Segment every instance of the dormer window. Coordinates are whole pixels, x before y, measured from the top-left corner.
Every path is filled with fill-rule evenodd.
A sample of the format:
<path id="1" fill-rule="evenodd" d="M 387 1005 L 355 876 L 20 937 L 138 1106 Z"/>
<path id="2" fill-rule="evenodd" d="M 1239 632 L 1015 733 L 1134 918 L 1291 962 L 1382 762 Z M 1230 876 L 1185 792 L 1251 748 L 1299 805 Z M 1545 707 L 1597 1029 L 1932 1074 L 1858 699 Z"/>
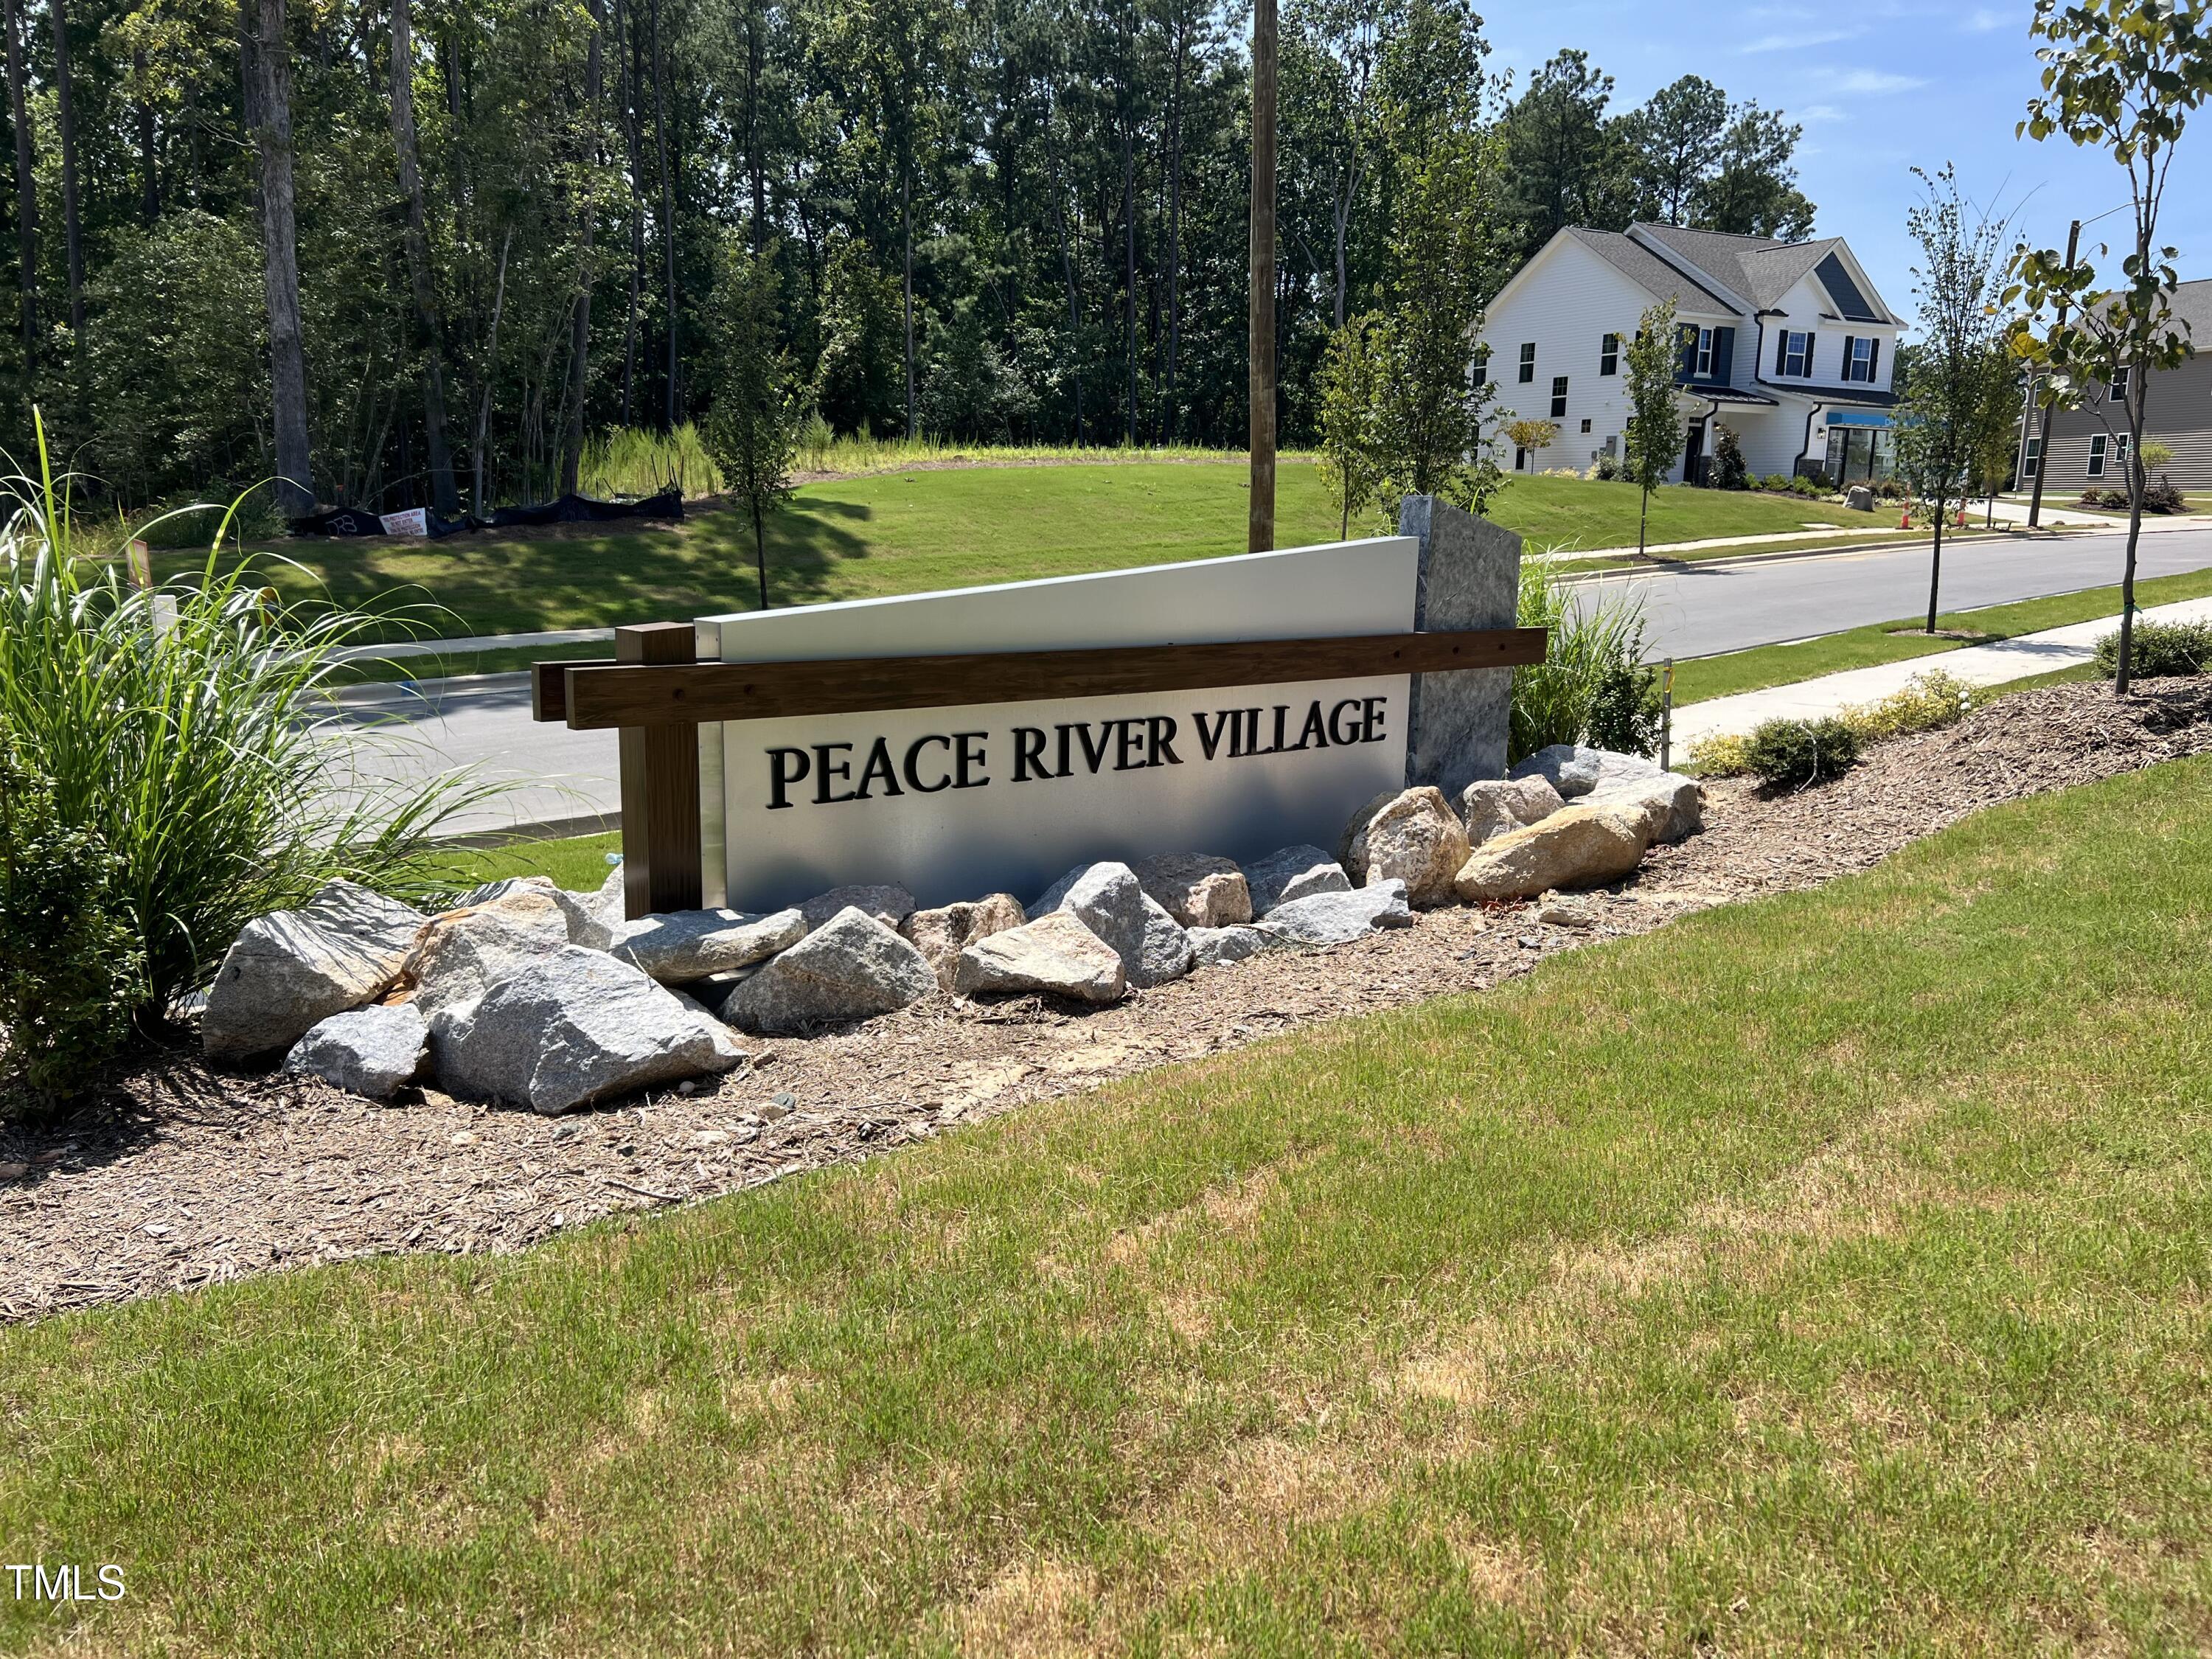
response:
<path id="1" fill-rule="evenodd" d="M 1870 337 L 1849 337 L 1844 379 L 1848 382 L 1870 383 L 1874 380 L 1875 354 L 1875 341 Z"/>
<path id="2" fill-rule="evenodd" d="M 1812 371 L 1813 335 L 1808 331 L 1784 331 L 1778 336 L 1776 369 L 1778 374 L 1795 377 L 1808 377 Z"/>

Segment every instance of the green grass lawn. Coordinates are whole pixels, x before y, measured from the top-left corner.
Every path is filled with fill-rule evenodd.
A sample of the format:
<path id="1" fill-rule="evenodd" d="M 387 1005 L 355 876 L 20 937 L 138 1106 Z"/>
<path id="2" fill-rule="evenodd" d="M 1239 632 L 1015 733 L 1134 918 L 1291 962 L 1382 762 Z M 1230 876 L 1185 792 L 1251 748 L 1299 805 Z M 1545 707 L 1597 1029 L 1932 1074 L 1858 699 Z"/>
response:
<path id="1" fill-rule="evenodd" d="M 512 1258 L 407 1258 L 305 1271 L 0 1332 L 0 1532 L 10 1560 L 121 1564 L 128 1597 L 53 1612 L 0 1596 L 0 1644 L 47 1651 L 256 1654 L 839 1653 L 2195 1652 L 2212 1640 L 2212 763 L 2199 760 L 1983 815 L 1828 890 L 1727 908 L 1559 959 L 1496 993 L 1351 1021 L 1005 1117 L 922 1148 L 670 1215 L 601 1224 Z"/>
<path id="2" fill-rule="evenodd" d="M 1931 640 L 1913 631 L 1922 627 L 1924 617 L 1878 623 L 1810 640 L 1677 662 L 1674 698 L 1678 706 L 1848 670 L 1942 653 L 1984 641 Z M 2118 585 L 1938 616 L 1939 628 L 1974 630 L 1997 640 L 2118 614 L 2120 598 Z M 2147 607 L 2212 595 L 2212 569 L 2138 580 L 2137 605 Z"/>
<path id="3" fill-rule="evenodd" d="M 606 855 L 623 851 L 621 833 L 611 833 L 556 839 L 526 840 L 495 848 L 451 849 L 434 855 L 434 872 L 450 880 L 458 889 L 518 876 L 545 875 L 553 878 L 558 885 L 573 891 L 592 891 L 603 885 L 611 872 Z"/>
<path id="4" fill-rule="evenodd" d="M 1241 465 L 1120 463 L 908 471 L 805 485 L 769 524 L 770 592 L 776 605 L 808 604 L 1212 557 L 1244 550 L 1248 477 Z M 417 635 L 447 638 L 678 618 L 751 607 L 757 592 L 750 526 L 728 511 L 698 512 L 680 528 L 460 538 L 433 544 L 358 540 L 288 540 L 272 547 L 272 581 L 292 592 L 323 592 L 348 605 L 412 605 Z M 1509 482 L 1494 514 L 1538 547 L 1634 544 L 1638 494 L 1630 485 L 1527 477 Z M 1879 524 L 1881 517 L 1778 496 L 1665 488 L 1651 501 L 1652 541 L 1795 531 L 1809 521 Z M 1291 546 L 1335 539 L 1340 522 L 1313 464 L 1292 461 L 1279 475 L 1279 544 Z M 169 574 L 198 568 L 195 556 L 173 553 L 161 561 Z"/>

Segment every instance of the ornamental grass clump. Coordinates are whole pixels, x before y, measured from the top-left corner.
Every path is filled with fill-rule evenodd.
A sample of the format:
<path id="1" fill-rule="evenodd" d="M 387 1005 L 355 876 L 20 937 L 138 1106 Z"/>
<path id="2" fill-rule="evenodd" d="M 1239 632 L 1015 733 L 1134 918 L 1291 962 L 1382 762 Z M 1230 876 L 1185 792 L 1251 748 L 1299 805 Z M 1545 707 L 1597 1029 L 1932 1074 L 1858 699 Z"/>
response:
<path id="1" fill-rule="evenodd" d="M 1570 584 L 1542 566 L 1523 562 L 1518 599 L 1518 625 L 1547 631 L 1547 659 L 1512 671 L 1509 756 L 1513 763 L 1553 744 L 1577 743 L 1648 757 L 1658 748 L 1662 713 L 1657 672 L 1644 663 L 1644 625 L 1641 596 L 1633 591 Z"/>
<path id="2" fill-rule="evenodd" d="M 248 556 L 222 551 L 228 516 L 199 571 L 154 590 L 126 582 L 119 561 L 75 557 L 66 487 L 43 472 L 0 487 L 0 746 L 10 756 L 14 791 L 52 832 L 24 887 L 6 890 L 14 969 L 37 975 L 39 916 L 56 907 L 120 915 L 132 941 L 111 994 L 141 1020 L 167 1017 L 179 999 L 206 986 L 238 930 L 252 917 L 295 903 L 341 876 L 406 895 L 422 890 L 431 836 L 453 812 L 483 799 L 494 787 L 392 752 L 405 740 L 346 720 L 325 696 L 346 646 L 374 637 L 391 622 L 318 604 L 286 603 L 262 584 Z M 46 1026 L 23 1024 L 9 1019 L 7 1063 L 20 1074 L 51 1063 Z M 55 894 L 48 863 L 77 855 L 105 872 L 78 897 Z M 74 970 L 52 958 L 47 970 L 60 977 Z"/>

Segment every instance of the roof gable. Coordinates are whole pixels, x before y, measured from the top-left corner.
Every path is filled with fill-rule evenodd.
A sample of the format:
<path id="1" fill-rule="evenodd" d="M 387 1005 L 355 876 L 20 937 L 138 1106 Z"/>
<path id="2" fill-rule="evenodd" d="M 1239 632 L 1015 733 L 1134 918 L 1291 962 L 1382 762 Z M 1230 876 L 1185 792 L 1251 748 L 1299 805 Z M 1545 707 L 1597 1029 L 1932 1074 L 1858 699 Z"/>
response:
<path id="1" fill-rule="evenodd" d="M 1656 299 L 1672 299 L 1681 312 L 1735 313 L 1740 308 L 1727 298 L 1624 234 L 1573 227 L 1562 232 L 1621 272 Z"/>
<path id="2" fill-rule="evenodd" d="M 1852 273 L 1855 263 L 1843 238 L 1827 238 L 1801 243 L 1650 223 L 1632 225 L 1630 237 L 1657 246 L 1738 295 L 1753 311 L 1773 308 L 1808 274 L 1815 275 L 1844 317 L 1851 321 L 1891 322 L 1877 300 L 1869 297 Z"/>

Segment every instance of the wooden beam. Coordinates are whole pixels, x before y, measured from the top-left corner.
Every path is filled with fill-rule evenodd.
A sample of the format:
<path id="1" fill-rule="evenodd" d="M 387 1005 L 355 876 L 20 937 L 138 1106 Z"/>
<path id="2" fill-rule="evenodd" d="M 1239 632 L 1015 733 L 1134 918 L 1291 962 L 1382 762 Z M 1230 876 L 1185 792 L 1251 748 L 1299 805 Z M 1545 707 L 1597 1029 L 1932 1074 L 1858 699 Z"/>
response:
<path id="1" fill-rule="evenodd" d="M 615 659 L 568 659 L 537 662 L 532 665 L 532 720 L 543 723 L 561 723 L 566 720 L 566 670 L 574 667 L 611 667 L 617 665 Z"/>
<path id="2" fill-rule="evenodd" d="M 618 724 L 625 912 L 631 920 L 661 912 L 699 908 L 702 903 L 702 831 L 696 717 L 679 714 L 677 718 Z M 690 624 L 664 623 L 616 629 L 617 665 L 596 672 L 620 674 L 680 672 L 696 658 L 695 631 Z"/>
<path id="3" fill-rule="evenodd" d="M 558 698 L 540 691 L 534 717 L 564 720 L 572 729 L 643 728 L 733 720 L 1038 701 L 1516 666 L 1543 661 L 1547 633 L 1540 628 L 1177 645 L 768 663 L 659 665 L 545 664 L 539 670 L 558 671 L 565 684 Z M 686 624 L 655 624 L 686 634 Z"/>

